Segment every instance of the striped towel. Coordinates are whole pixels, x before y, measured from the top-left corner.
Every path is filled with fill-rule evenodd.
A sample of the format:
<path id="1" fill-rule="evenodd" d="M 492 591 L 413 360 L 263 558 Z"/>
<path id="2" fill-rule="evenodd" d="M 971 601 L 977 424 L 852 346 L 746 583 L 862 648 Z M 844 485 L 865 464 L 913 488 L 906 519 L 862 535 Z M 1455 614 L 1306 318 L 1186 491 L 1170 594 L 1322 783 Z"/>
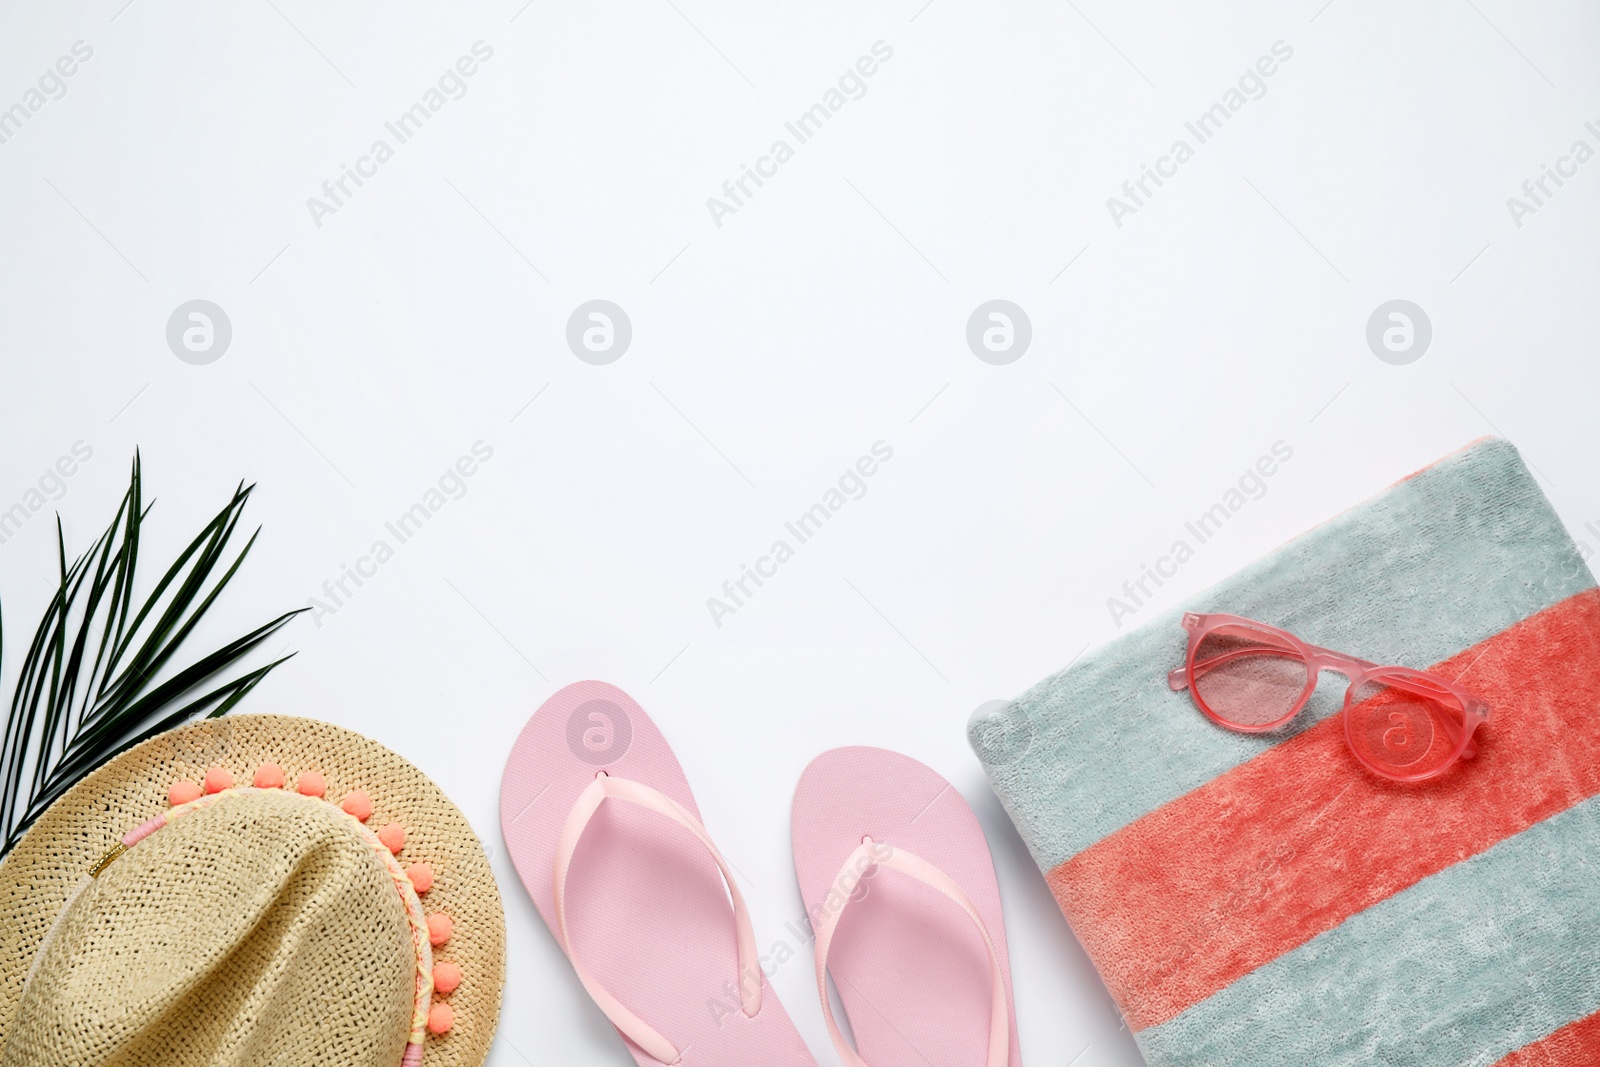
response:
<path id="1" fill-rule="evenodd" d="M 1443 1065 L 1574 1067 L 1600 1062 L 1600 591 L 1574 544 L 1509 442 L 1485 438 L 1296 539 L 1182 607 L 1094 652 L 968 728 L 971 745 L 1153 1067 Z M 1339 714 L 1345 686 L 1330 674 L 1292 726 L 1267 736 L 1231 732 L 1212 724 L 1164 678 L 1185 656 L 1181 610 L 1235 613 L 1281 626 L 1307 641 L 1382 663 L 1436 669 L 1489 701 L 1494 717 L 1476 734 L 1481 753 L 1432 782 L 1405 786 L 1364 773 L 1347 750 Z"/>

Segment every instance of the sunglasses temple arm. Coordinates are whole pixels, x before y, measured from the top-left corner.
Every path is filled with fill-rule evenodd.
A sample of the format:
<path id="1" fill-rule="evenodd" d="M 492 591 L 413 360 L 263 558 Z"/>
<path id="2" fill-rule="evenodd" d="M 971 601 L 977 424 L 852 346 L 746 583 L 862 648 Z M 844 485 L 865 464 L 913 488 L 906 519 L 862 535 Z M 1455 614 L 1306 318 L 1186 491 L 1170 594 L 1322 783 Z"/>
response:
<path id="1" fill-rule="evenodd" d="M 1344 670 L 1347 674 L 1351 669 L 1370 670 L 1377 668 L 1379 664 L 1340 652 L 1317 646 L 1307 646 L 1309 650 L 1318 661 L 1318 670 L 1333 667 Z"/>
<path id="2" fill-rule="evenodd" d="M 1460 730 L 1465 729 L 1465 724 L 1459 727 L 1446 715 L 1440 717 L 1446 730 L 1451 736 L 1452 742 L 1458 738 Z M 1460 759 L 1471 759 L 1476 756 L 1478 749 L 1475 741 L 1469 737 L 1460 755 Z"/>
<path id="3" fill-rule="evenodd" d="M 1167 679 L 1167 683 L 1173 691 L 1181 691 L 1187 688 L 1187 672 L 1185 667 L 1180 667 L 1169 672 Z"/>

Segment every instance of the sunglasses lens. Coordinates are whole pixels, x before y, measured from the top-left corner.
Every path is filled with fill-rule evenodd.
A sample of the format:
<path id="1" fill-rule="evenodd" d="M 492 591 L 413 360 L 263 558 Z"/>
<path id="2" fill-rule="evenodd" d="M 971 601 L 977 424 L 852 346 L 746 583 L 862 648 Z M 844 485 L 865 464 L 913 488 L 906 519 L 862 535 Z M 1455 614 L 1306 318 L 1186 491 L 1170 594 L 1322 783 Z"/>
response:
<path id="1" fill-rule="evenodd" d="M 1365 681 L 1350 694 L 1346 725 L 1347 737 L 1354 753 L 1376 773 L 1407 779 L 1426 777 L 1437 773 L 1454 760 L 1460 751 L 1463 715 L 1456 701 L 1446 691 L 1430 692 L 1425 684 L 1401 678 L 1383 678 Z"/>
<path id="2" fill-rule="evenodd" d="M 1300 653 L 1276 636 L 1242 627 L 1226 626 L 1209 631 L 1202 639 L 1194 654 L 1195 693 L 1207 709 L 1226 724 L 1245 729 L 1260 729 L 1290 716 L 1308 681 L 1308 668 Z"/>

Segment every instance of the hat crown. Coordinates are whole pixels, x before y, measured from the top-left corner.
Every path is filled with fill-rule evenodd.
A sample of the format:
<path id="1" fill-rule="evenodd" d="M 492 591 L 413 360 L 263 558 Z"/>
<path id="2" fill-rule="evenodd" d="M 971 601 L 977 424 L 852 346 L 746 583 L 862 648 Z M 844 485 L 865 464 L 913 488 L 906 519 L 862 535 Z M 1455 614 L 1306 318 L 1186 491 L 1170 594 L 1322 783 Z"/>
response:
<path id="1" fill-rule="evenodd" d="M 244 789 L 185 814 L 111 863 L 72 900 L 39 951 L 6 1044 L 0 1067 L 91 1067 L 111 1061 L 128 1067 L 334 1063 L 363 1067 L 392 1067 L 400 1061 L 412 1020 L 417 956 L 405 907 L 383 862 L 347 817 L 331 805 L 284 791 Z"/>

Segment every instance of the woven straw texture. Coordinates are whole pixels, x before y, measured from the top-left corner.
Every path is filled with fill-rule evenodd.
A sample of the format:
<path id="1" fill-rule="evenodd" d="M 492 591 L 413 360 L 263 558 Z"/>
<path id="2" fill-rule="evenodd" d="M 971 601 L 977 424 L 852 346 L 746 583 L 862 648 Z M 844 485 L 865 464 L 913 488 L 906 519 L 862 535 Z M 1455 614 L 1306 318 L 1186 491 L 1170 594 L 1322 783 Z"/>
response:
<path id="1" fill-rule="evenodd" d="M 321 772 L 333 802 L 357 787 L 370 793 L 375 808 L 369 827 L 396 821 L 406 829 L 405 863 L 427 862 L 436 874 L 424 910 L 452 915 L 455 934 L 434 956 L 460 965 L 464 981 L 448 999 L 456 1019 L 451 1033 L 426 1040 L 425 1067 L 481 1067 L 493 1039 L 504 974 L 504 911 L 482 847 L 459 811 L 419 770 L 375 742 L 328 723 L 278 716 L 244 715 L 192 724 L 141 744 L 91 774 L 49 810 L 0 867 L 0 1065 L 7 1067 L 107 1067 L 338 1064 L 398 1067 L 409 1023 L 411 950 L 399 900 L 377 860 L 333 818 L 308 818 L 299 797 L 269 797 L 200 810 L 157 832 L 114 862 L 71 908 L 28 984 L 40 943 L 89 869 L 127 832 L 166 808 L 166 790 L 179 778 L 198 781 L 210 766 L 224 767 L 243 785 L 264 761 L 284 766 L 291 784 L 304 770 Z"/>
<path id="2" fill-rule="evenodd" d="M 410 1028 L 415 959 L 400 898 L 380 860 L 331 805 L 276 791 L 228 797 L 176 820 L 112 863 L 71 905 L 37 960 L 0 1063 L 7 1067 L 74 1065 L 227 1065 L 335 1063 L 359 1067 L 395 1067 L 401 1060 Z"/>

